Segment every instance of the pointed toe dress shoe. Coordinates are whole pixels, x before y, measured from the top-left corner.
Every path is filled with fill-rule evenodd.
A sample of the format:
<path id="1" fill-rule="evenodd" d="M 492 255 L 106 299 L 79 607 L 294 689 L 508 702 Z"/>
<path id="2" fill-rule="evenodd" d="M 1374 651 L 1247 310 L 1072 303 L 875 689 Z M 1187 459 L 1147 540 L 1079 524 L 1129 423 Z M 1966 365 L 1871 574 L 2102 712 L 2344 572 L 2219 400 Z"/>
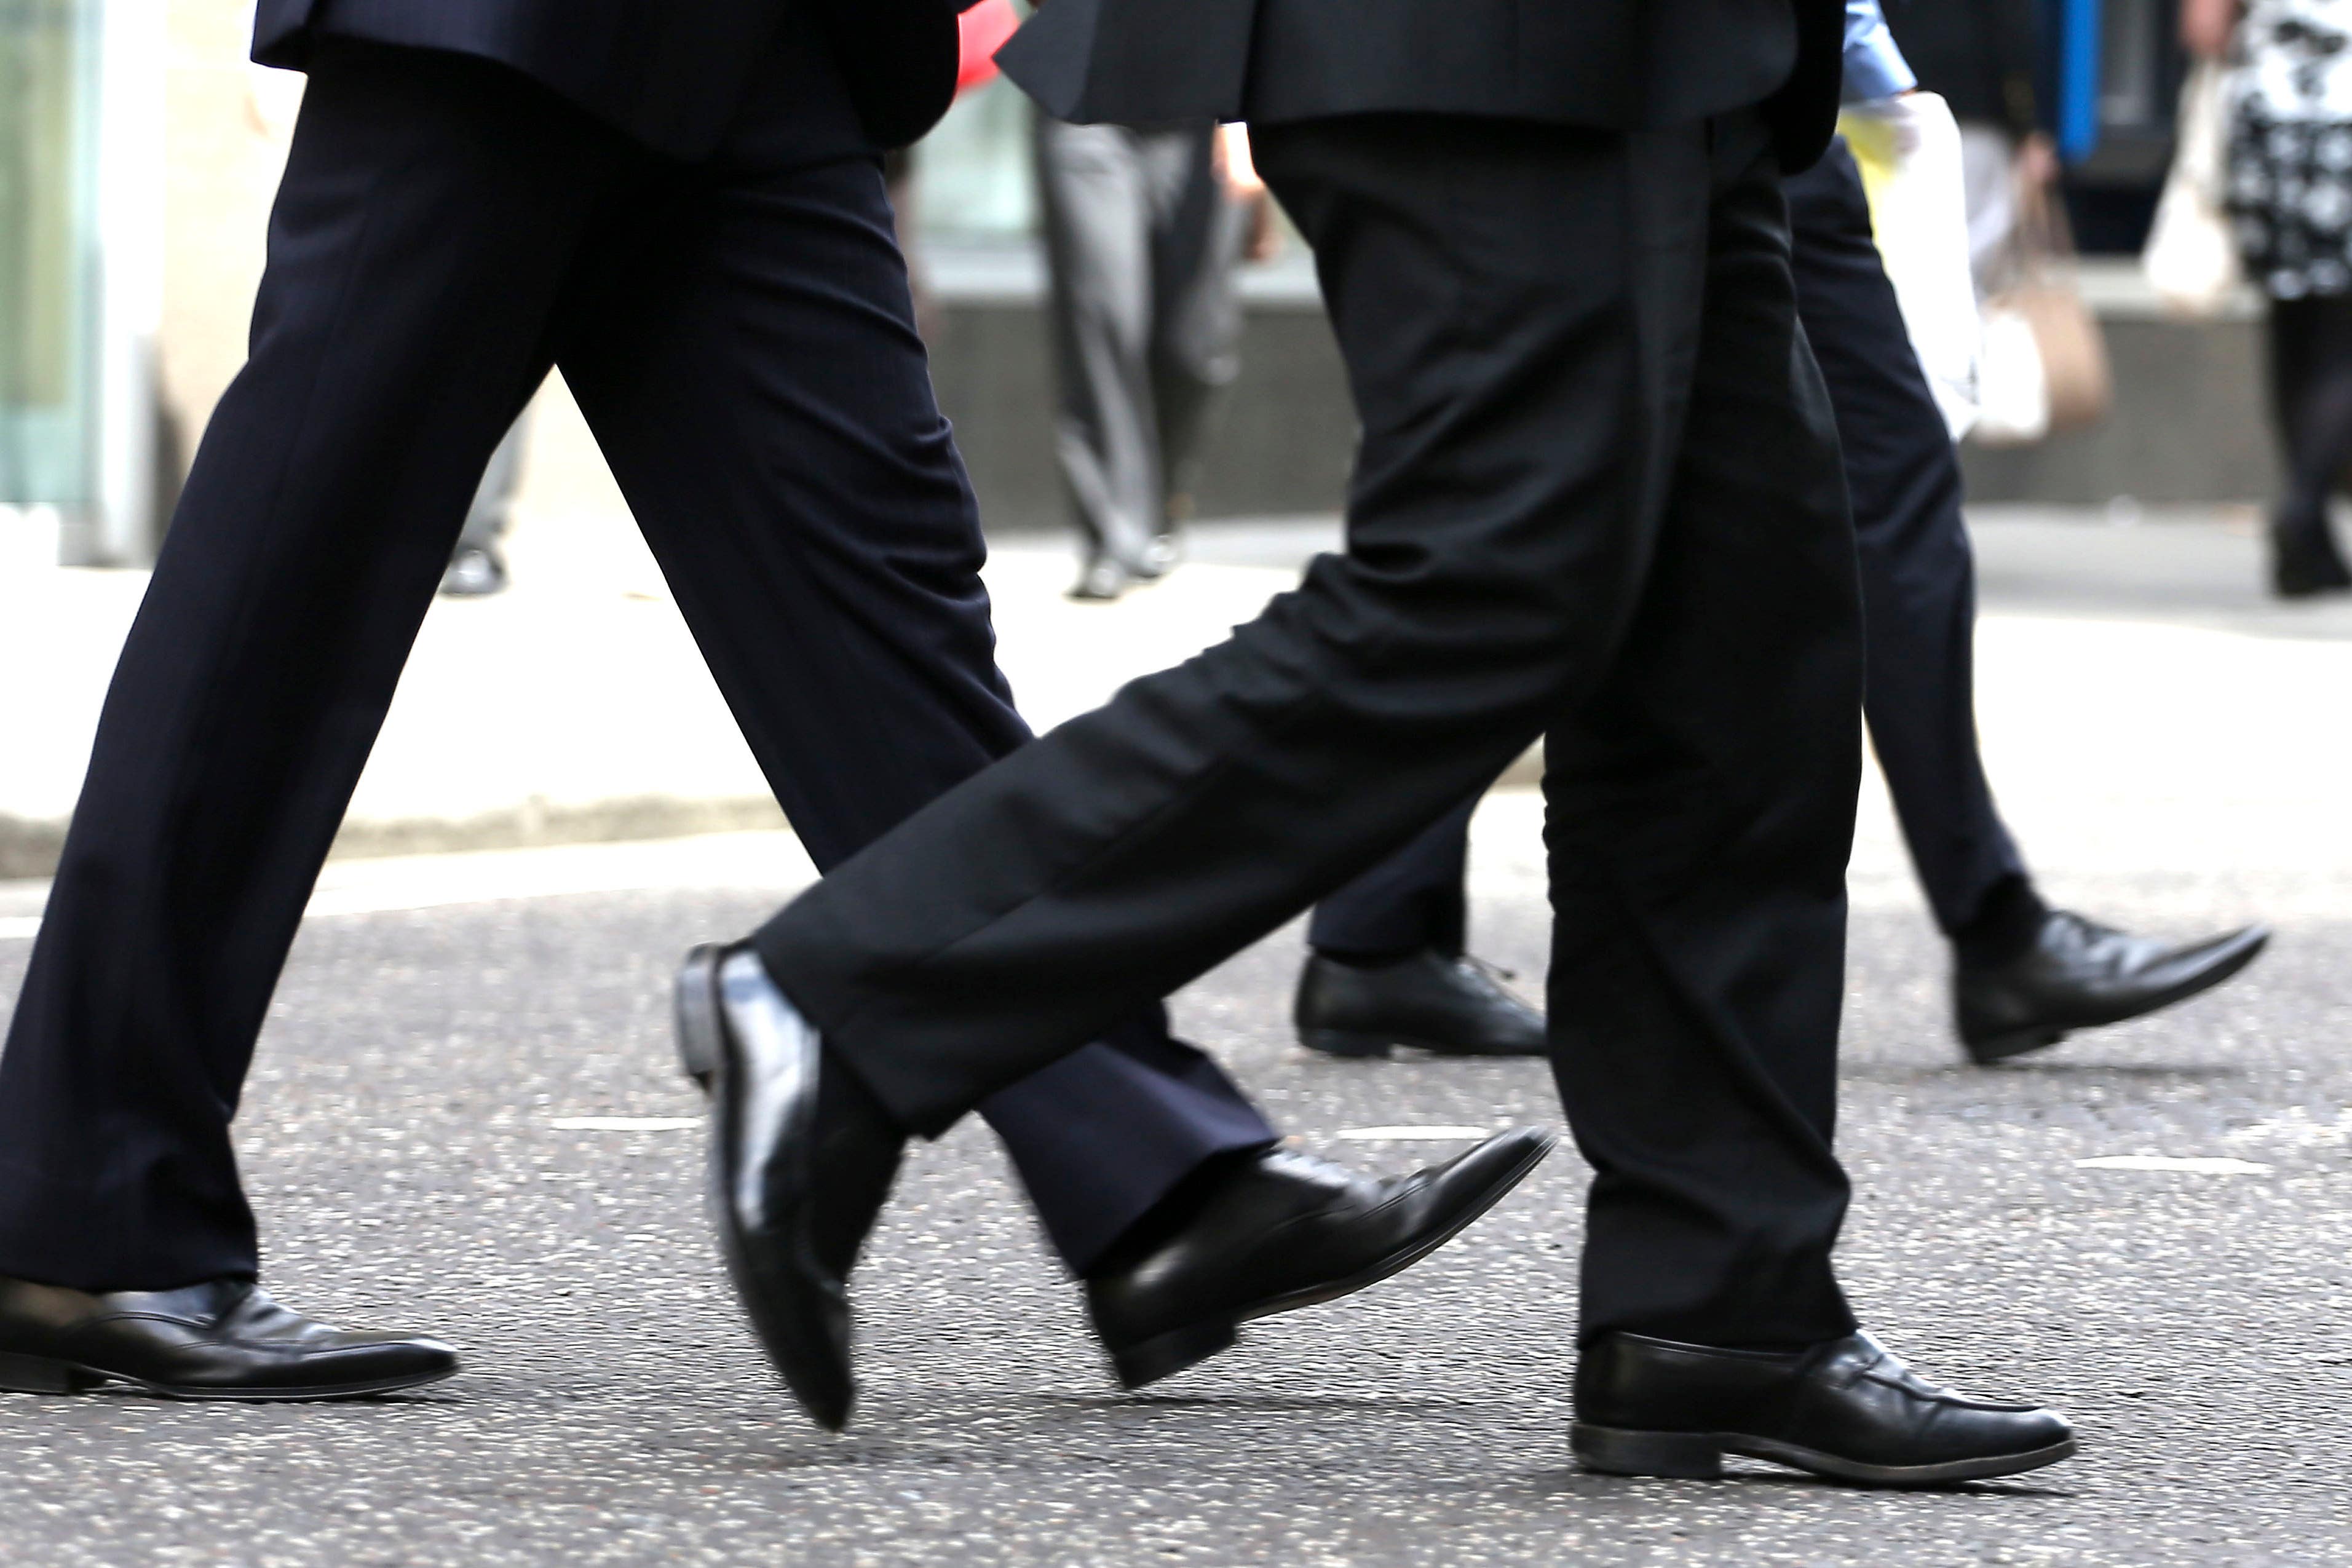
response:
<path id="1" fill-rule="evenodd" d="M 1301 1044 L 1310 1050 L 1341 1058 L 1387 1058 L 1399 1046 L 1447 1056 L 1539 1057 L 1547 1054 L 1546 1016 L 1511 992 L 1490 967 L 1470 957 L 1424 950 L 1394 963 L 1361 966 L 1311 953 L 1302 971 L 1293 1015 Z"/>
<path id="2" fill-rule="evenodd" d="M 416 1335 L 337 1330 L 286 1309 L 249 1279 L 227 1279 L 168 1290 L 91 1292 L 0 1278 L 0 1391 L 58 1394 L 81 1393 L 108 1382 L 121 1382 L 176 1399 L 272 1402 L 350 1398 L 417 1387 L 446 1379 L 460 1369 L 457 1352 L 438 1340 Z"/>
<path id="3" fill-rule="evenodd" d="M 1280 1146 L 1248 1157 L 1210 1190 L 1181 1223 L 1090 1277 L 1087 1289 L 1091 1318 L 1122 1386 L 1135 1390 L 1230 1348 L 1244 1321 L 1338 1299 L 1400 1272 L 1438 1248 L 1492 1206 L 1541 1162 L 1555 1142 L 1547 1131 L 1518 1130 L 1496 1135 L 1447 1163 L 1393 1178 L 1371 1179 Z"/>
<path id="4" fill-rule="evenodd" d="M 1615 1475 L 1719 1479 L 1726 1453 L 1768 1461 L 1847 1484 L 1898 1488 L 1944 1486 L 2024 1472 L 2063 1460 L 2076 1452 L 2073 1430 L 2063 1416 L 2043 1408 L 1969 1399 L 1925 1381 L 1865 1333 L 1858 1332 L 1796 1352 L 1715 1349 L 1622 1332 L 1602 1335 L 1582 1352 L 1577 1371 L 1572 1447 L 1583 1468 Z"/>
<path id="5" fill-rule="evenodd" d="M 678 977 L 675 1004 L 681 1065 L 709 1094 L 711 1127 L 708 1175 L 709 1207 L 722 1257 L 753 1331 L 793 1394 L 818 1426 L 837 1432 L 846 1424 L 855 1396 L 845 1280 L 887 1194 L 903 1150 L 903 1136 L 848 1074 L 827 1058 L 817 1030 L 792 1005 L 751 952 L 707 946 L 691 952 Z"/>
<path id="6" fill-rule="evenodd" d="M 2269 941 L 2268 930 L 2257 925 L 2199 942 L 2169 945 L 2105 927 L 2068 910 L 2052 910 L 2027 951 L 2001 964 L 1957 965 L 1954 983 L 1956 1024 L 1964 1049 L 1980 1066 L 2056 1044 L 2074 1030 L 2123 1022 L 2171 1005 L 2229 980 L 2253 961 Z"/>

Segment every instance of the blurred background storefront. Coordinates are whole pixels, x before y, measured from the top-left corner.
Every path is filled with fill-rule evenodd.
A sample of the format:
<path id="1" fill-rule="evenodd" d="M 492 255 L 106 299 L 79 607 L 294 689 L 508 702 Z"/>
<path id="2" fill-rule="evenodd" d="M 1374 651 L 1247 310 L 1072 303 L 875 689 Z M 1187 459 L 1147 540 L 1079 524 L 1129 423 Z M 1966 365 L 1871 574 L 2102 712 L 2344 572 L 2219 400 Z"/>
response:
<path id="1" fill-rule="evenodd" d="M 251 0 L 0 0 L 0 549 L 7 558 L 134 564 L 150 558 L 194 437 L 237 365 L 262 256 L 267 211 L 299 99 L 299 83 L 245 63 Z M 2263 418 L 2253 300 L 2215 321 L 2163 318 L 2133 266 L 2168 162 L 2181 65 L 2175 0 L 2015 0 L 2037 6 L 2039 113 L 2064 152 L 2066 202 L 2085 255 L 2082 281 L 2106 330 L 2119 399 L 2105 425 L 2026 448 L 1969 455 L 1979 500 L 2239 501 L 2269 493 L 2275 462 Z M 969 96 L 918 154 L 918 259 L 935 300 L 937 377 L 994 529 L 1059 526 L 1027 104 L 1001 81 Z M 1198 505 L 1205 516 L 1331 511 L 1339 504 L 1354 425 L 1307 257 L 1296 244 L 1277 262 L 1246 270 L 1243 372 L 1207 453 Z M 522 484 L 521 513 L 618 512 L 620 500 L 560 385 L 542 403 Z M 1889 0 L 1899 35 L 1905 11 L 1979 0 Z"/>
<path id="2" fill-rule="evenodd" d="M 100 564 L 143 560 L 152 550 L 158 508 L 154 373 L 162 271 L 162 47 L 152 7 L 96 0 L 0 0 L 0 544 L 20 554 Z"/>

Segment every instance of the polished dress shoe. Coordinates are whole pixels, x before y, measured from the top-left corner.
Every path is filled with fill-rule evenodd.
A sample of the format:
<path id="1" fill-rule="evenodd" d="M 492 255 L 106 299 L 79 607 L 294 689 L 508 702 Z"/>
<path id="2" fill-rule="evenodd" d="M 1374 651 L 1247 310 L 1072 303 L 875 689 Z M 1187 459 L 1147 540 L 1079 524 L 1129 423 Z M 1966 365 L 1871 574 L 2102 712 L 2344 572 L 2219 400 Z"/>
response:
<path id="1" fill-rule="evenodd" d="M 1620 1332 L 1602 1335 L 1581 1352 L 1576 1374 L 1572 1449 L 1584 1468 L 1612 1475 L 1719 1479 L 1726 1453 L 1762 1459 L 1850 1484 L 1893 1487 L 1941 1486 L 2019 1473 L 2057 1462 L 2076 1452 L 2073 1430 L 2063 1415 L 2042 1408 L 1969 1399 L 1925 1381 L 1865 1333 L 1858 1332 L 1799 1352 L 1780 1352 L 1717 1349 Z"/>
<path id="2" fill-rule="evenodd" d="M 91 1292 L 0 1278 L 0 1392 L 75 1394 L 110 1381 L 138 1385 L 156 1394 L 186 1400 L 299 1401 L 378 1394 L 439 1382 L 458 1371 L 457 1353 L 442 1342 L 422 1336 L 336 1330 L 286 1309 L 249 1279 L 221 1279 L 169 1290 Z"/>
<path id="3" fill-rule="evenodd" d="M 1491 969 L 1475 959 L 1423 950 L 1401 960 L 1380 965 L 1356 965 L 1310 952 L 1298 983 L 1293 1013 L 1299 1039 L 1307 1049 L 1343 1058 L 1386 1058 L 1398 1046 L 1449 1056 L 1538 1057 L 1548 1054 L 1545 1015 L 1509 991 Z"/>
<path id="4" fill-rule="evenodd" d="M 688 954 L 675 990 L 680 1065 L 709 1094 L 711 1130 L 707 1178 L 709 1212 L 727 1268 L 755 1333 L 785 1383 L 814 1420 L 830 1431 L 845 1426 L 855 1396 L 845 1279 L 887 1195 L 903 1152 L 904 1137 L 855 1078 L 828 1059 L 816 1029 L 796 1011 L 749 950 L 703 946 Z"/>
<path id="5" fill-rule="evenodd" d="M 1554 1145 L 1550 1133 L 1519 1129 L 1499 1134 L 1447 1163 L 1396 1178 L 1372 1179 L 1279 1146 L 1248 1157 L 1207 1192 L 1184 1222 L 1141 1248 L 1123 1249 L 1086 1283 L 1090 1314 L 1121 1385 L 1134 1390 L 1230 1348 L 1243 1321 L 1338 1299 L 1388 1278 L 1426 1257 L 1483 1214 L 1536 1167 Z"/>
<path id="6" fill-rule="evenodd" d="M 2106 928 L 2067 910 L 2052 910 L 2043 920 L 2030 948 L 2004 963 L 1955 965 L 1954 993 L 1957 1027 L 1965 1049 L 1978 1064 L 1987 1064 L 2055 1044 L 2074 1029 L 2117 1023 L 2168 1006 L 2222 983 L 2248 965 L 2270 940 L 2267 929 L 2256 925 L 2196 942 L 2171 946 Z"/>

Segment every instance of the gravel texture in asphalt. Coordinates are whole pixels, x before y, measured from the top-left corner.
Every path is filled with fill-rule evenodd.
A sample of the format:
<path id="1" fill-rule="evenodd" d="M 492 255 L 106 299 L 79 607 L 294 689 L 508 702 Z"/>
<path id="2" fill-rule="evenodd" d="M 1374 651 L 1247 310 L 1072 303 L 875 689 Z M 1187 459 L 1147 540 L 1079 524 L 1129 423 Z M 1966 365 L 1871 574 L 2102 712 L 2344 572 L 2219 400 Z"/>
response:
<path id="1" fill-rule="evenodd" d="M 1925 1370 L 1963 1387 L 2056 1402 L 2084 1426 L 2083 1458 L 2021 1480 L 1924 1496 L 1849 1492 L 1755 1468 L 1721 1485 L 1582 1477 L 1568 1463 L 1566 1392 L 1582 1165 L 1564 1151 L 1484 1222 L 1418 1269 L 1358 1298 L 1255 1325 L 1227 1356 L 1134 1398 L 1117 1393 L 988 1133 L 970 1125 L 916 1155 L 856 1281 L 864 1405 L 847 1436 L 824 1437 L 798 1417 L 740 1326 L 699 1219 L 697 1130 L 559 1130 L 559 1118 L 691 1119 L 698 1106 L 669 1068 L 667 965 L 691 940 L 745 927 L 767 901 L 740 889 L 566 894 L 313 921 L 287 977 L 250 1089 L 240 1140 L 267 1232 L 268 1281 L 289 1300 L 344 1321 L 430 1328 L 464 1344 L 467 1373 L 417 1397 L 321 1406 L 195 1407 L 117 1392 L 66 1400 L 0 1395 L 0 1560 L 21 1564 L 734 1563 L 2235 1563 L 2352 1561 L 2340 1433 L 2352 1370 L 2347 1291 L 2341 964 L 2352 928 L 2305 921 L 2239 987 L 2002 1071 L 1962 1068 L 1943 1026 L 1939 946 L 1915 912 L 1869 909 L 1856 916 L 1843 1143 L 1859 1185 L 1844 1268 L 1867 1323 Z M 1397 1169 L 1459 1145 L 1346 1141 L 1347 1129 L 1559 1121 L 1541 1063 L 1325 1062 L 1291 1045 L 1283 1020 L 1298 948 L 1292 931 L 1243 955 L 1184 995 L 1179 1016 L 1307 1143 L 1352 1163 Z M 1542 970 L 1545 916 L 1509 868 L 1534 818 L 1528 797 L 1499 796 L 1482 820 L 1479 949 L 1529 973 Z M 2224 1175 L 2079 1168 L 2077 1160 L 2137 1153 L 2233 1158 L 2266 1169 Z M 12 994 L 29 944 L 0 943 L 0 994 Z"/>

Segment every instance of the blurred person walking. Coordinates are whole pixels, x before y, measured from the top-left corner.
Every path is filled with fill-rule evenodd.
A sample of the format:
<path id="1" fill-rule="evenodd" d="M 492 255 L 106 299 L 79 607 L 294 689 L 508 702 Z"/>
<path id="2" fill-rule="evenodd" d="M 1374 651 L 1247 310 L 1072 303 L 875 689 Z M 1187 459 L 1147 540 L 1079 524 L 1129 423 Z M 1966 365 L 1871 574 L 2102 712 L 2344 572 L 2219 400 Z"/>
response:
<path id="1" fill-rule="evenodd" d="M 523 454 L 528 437 L 529 415 L 518 418 L 492 453 L 467 511 L 457 545 L 444 574 L 438 593 L 445 597 L 486 597 L 504 592 L 510 581 L 502 544 L 511 526 L 515 500 L 520 489 Z"/>
<path id="2" fill-rule="evenodd" d="M 1859 546 L 1866 668 L 1863 708 L 1914 867 L 1953 955 L 1951 998 L 1956 1033 L 1969 1058 L 1983 1066 L 2055 1044 L 2074 1030 L 2126 1021 L 2187 1000 L 2236 975 L 2262 952 L 2269 934 L 2259 925 L 2175 945 L 2134 936 L 2046 904 L 1994 803 L 1977 736 L 1973 692 L 1975 580 L 1958 455 L 1915 351 L 1873 234 L 1871 214 L 1854 162 L 1841 141 L 1812 168 L 1786 179 L 1798 315 L 1822 374 L 1836 424 Z M 1425 1024 L 1429 1005 L 1371 1005 L 1374 984 L 1323 950 L 1327 904 L 1318 909 L 1294 1011 L 1301 1043 L 1339 1056 L 1384 1056 L 1394 1044 L 1432 1048 Z M 1411 930 L 1434 909 L 1458 920 L 1471 814 L 1465 804 L 1339 897 L 1339 930 Z M 1872 0 L 1847 0 L 1844 98 L 1863 104 L 1912 90 L 1916 83 Z M 1597 975 L 1554 974 L 1553 989 L 1602 983 Z M 1424 965 L 1398 969 L 1399 989 Z"/>
<path id="3" fill-rule="evenodd" d="M 1108 602 L 1172 570 L 1180 556 L 1179 529 L 1191 509 L 1189 494 L 1213 403 L 1236 374 L 1243 321 L 1234 274 L 1246 247 L 1267 255 L 1274 241 L 1267 198 L 1250 163 L 1244 132 L 1205 121 L 1141 127 L 1069 123 L 1041 111 L 1034 115 L 1034 143 L 1046 258 L 1058 408 L 1055 425 L 1055 453 L 1084 553 L 1074 600 Z"/>
<path id="4" fill-rule="evenodd" d="M 973 497 L 932 394 L 884 190 L 879 151 L 916 137 L 945 109 L 957 72 L 954 13 L 932 1 L 574 3 L 264 0 L 256 56 L 310 75 L 276 205 L 248 362 L 215 410 L 118 668 L 0 1064 L 0 1389 L 73 1394 L 111 1378 L 185 1398 L 280 1400 L 373 1394 L 449 1376 L 453 1350 L 421 1334 L 337 1331 L 277 1304 L 259 1285 L 260 1250 L 229 1133 L 262 1021 L 306 902 L 492 453 L 552 367 L 563 371 L 751 749 L 814 862 L 827 868 L 1028 736 L 996 667 Z M 1240 1321 L 1340 1296 L 1408 1266 L 1455 1233 L 1529 1170 L 1548 1141 L 1506 1134 L 1435 1170 L 1380 1183 L 1276 1147 L 1275 1131 L 1205 1057 L 1172 1038 L 1156 1000 L 1140 997 L 1087 1045 L 981 1107 L 1005 1140 L 1055 1245 L 1085 1283 L 1095 1328 L 1123 1382 L 1145 1383 L 1223 1349 Z"/>
<path id="5" fill-rule="evenodd" d="M 1796 316 L 1780 177 L 1820 157 L 1837 111 L 1841 12 L 1836 0 L 1613 0 L 1537 8 L 1510 0 L 1422 0 L 1338 8 L 1317 0 L 1049 0 L 999 59 L 1056 117 L 1121 124 L 1246 118 L 1263 173 L 1310 243 L 1363 425 L 1346 542 L 1229 640 L 1123 691 L 945 795 L 732 946 L 697 949 L 679 973 L 681 1047 L 719 1068 L 716 1222 L 765 1258 L 755 1317 L 813 1413 L 851 1381 L 848 1255 L 879 1214 L 897 1152 L 1164 988 L 1199 974 L 1395 849 L 1546 732 L 1556 973 L 1584 980 L 1553 994 L 1554 1072 L 1591 1163 L 1571 1446 L 1584 1466 L 1610 1473 L 1719 1478 L 1726 1452 L 1759 1457 L 1845 1482 L 1918 1486 L 2035 1469 L 2074 1451 L 2054 1412 L 1963 1398 L 1923 1380 L 1857 1327 L 1832 1260 L 1850 1188 L 1832 1147 L 1849 854 L 1861 758 L 1859 592 L 1831 415 Z"/>
<path id="6" fill-rule="evenodd" d="M 2352 0 L 2184 0 L 2181 20 L 2183 45 L 2202 59 L 2230 58 L 2227 199 L 2248 277 L 2266 295 L 2272 405 L 2285 458 L 2286 487 L 2273 510 L 2269 530 L 2272 589 L 2284 598 L 2352 591 L 2352 574 L 2339 550 L 2330 518 L 2331 500 L 2352 462 Z"/>

